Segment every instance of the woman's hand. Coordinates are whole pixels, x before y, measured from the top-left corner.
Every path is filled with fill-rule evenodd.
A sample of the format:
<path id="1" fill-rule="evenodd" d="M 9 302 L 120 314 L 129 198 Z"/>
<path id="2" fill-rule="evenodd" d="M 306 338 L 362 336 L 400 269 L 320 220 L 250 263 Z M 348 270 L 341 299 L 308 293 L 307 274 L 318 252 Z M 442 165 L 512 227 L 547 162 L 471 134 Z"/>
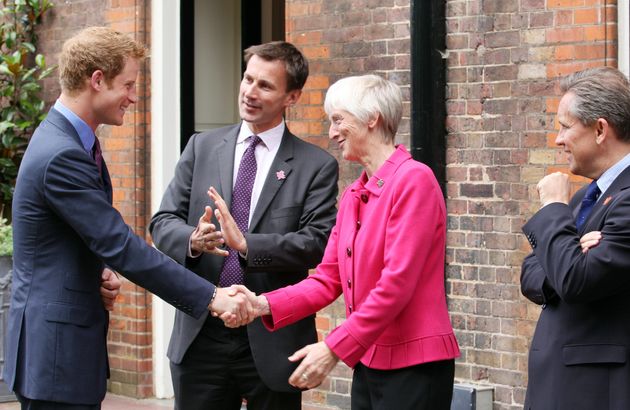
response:
<path id="1" fill-rule="evenodd" d="M 602 239 L 602 235 L 600 231 L 592 231 L 583 235 L 580 239 L 580 244 L 582 249 L 582 253 L 587 253 L 589 249 L 599 245 Z"/>
<path id="2" fill-rule="evenodd" d="M 295 362 L 302 360 L 300 364 L 289 378 L 289 384 L 297 388 L 304 389 L 309 389 L 319 386 L 336 365 L 339 359 L 323 341 L 317 343 L 308 345 L 297 351 L 289 357 L 290 361 Z"/>

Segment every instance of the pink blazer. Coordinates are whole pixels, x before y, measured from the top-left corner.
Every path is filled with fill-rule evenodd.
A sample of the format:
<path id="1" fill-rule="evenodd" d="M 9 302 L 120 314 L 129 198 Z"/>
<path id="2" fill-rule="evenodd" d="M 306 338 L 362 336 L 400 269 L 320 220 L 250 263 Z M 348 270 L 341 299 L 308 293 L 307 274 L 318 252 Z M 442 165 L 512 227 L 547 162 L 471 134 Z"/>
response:
<path id="1" fill-rule="evenodd" d="M 300 283 L 265 294 L 270 304 L 271 314 L 262 318 L 269 330 L 280 328 L 316 312 L 333 302 L 342 293 L 345 302 L 347 319 L 325 338 L 325 342 L 336 355 L 352 368 L 360 361 L 366 366 L 375 369 L 396 369 L 427 362 L 451 359 L 459 356 L 459 350 L 448 315 L 444 285 L 446 214 L 442 193 L 432 172 L 427 166 L 412 159 L 402 144 L 368 181 L 365 171 L 344 193 L 340 201 L 338 215 L 322 261 L 314 273 Z"/>

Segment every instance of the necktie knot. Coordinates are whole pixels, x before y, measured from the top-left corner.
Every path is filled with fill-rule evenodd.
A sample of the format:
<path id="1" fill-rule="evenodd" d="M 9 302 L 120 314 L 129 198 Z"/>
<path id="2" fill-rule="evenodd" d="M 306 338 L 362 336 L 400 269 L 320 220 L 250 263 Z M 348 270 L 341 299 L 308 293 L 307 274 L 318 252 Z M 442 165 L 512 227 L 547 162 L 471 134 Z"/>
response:
<path id="1" fill-rule="evenodd" d="M 590 200 L 594 200 L 596 201 L 599 196 L 601 192 L 596 182 L 597 181 L 592 181 L 589 185 L 585 194 L 585 196 L 583 200 L 588 198 Z"/>
<path id="2" fill-rule="evenodd" d="M 576 225 L 579 230 L 581 228 L 588 217 L 599 196 L 602 193 L 597 185 L 596 181 L 592 181 L 590 185 L 589 185 L 583 198 L 581 204 L 576 221 Z"/>
<path id="3" fill-rule="evenodd" d="M 254 150 L 258 144 L 262 142 L 262 140 L 259 136 L 255 135 L 253 135 L 249 137 L 250 141 L 250 146 L 249 144 L 248 150 Z"/>

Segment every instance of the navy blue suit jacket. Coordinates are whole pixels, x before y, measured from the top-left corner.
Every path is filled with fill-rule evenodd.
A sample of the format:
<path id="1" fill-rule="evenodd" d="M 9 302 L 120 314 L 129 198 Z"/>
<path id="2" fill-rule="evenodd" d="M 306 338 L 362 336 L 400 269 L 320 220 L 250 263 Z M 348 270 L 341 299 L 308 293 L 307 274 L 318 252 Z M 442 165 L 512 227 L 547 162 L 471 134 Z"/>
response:
<path id="1" fill-rule="evenodd" d="M 14 254 L 13 282 L 8 324 L 4 377 L 10 388 L 28 398 L 41 400 L 82 404 L 98 404 L 105 396 L 108 365 L 106 342 L 108 316 L 99 293 L 102 272 L 105 264 L 122 273 L 130 280 L 156 294 L 171 304 L 194 317 L 200 317 L 206 310 L 215 287 L 148 245 L 127 226 L 120 215 L 111 205 L 111 184 L 105 165 L 102 179 L 93 158 L 85 151 L 73 126 L 53 108 L 34 134 L 26 151 L 18 175 L 13 202 Z"/>
<path id="2" fill-rule="evenodd" d="M 602 195 L 581 229 L 576 231 L 575 218 L 585 191 L 585 187 L 575 195 L 568 206 L 560 203 L 549 204 L 536 213 L 522 228 L 534 250 L 524 261 L 521 276 L 521 291 L 528 299 L 543 306 L 531 345 L 529 356 L 529 379 L 524 408 L 534 410 L 614 409 L 619 410 L 630 408 L 630 262 L 630 169 L 626 168 Z M 586 254 L 582 253 L 579 238 L 589 231 L 602 231 L 603 238 L 599 245 L 588 250 Z"/>

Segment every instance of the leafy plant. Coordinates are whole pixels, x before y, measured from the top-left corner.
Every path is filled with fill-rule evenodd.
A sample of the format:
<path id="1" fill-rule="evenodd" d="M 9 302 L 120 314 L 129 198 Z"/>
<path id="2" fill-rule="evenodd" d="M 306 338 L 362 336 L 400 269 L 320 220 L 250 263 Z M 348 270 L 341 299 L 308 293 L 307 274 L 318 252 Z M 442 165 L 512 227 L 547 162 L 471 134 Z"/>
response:
<path id="1" fill-rule="evenodd" d="M 9 256 L 13 254 L 12 226 L 8 222 L 6 218 L 0 218 L 0 256 Z"/>
<path id="2" fill-rule="evenodd" d="M 45 116 L 44 108 L 45 102 L 39 95 L 41 90 L 41 80 L 48 76 L 57 67 L 47 67 L 44 56 L 36 53 L 36 27 L 42 22 L 42 16 L 54 5 L 48 0 L 0 0 L 0 144 L 0 215 L 10 217 L 11 202 L 18 168 L 31 135 Z"/>

